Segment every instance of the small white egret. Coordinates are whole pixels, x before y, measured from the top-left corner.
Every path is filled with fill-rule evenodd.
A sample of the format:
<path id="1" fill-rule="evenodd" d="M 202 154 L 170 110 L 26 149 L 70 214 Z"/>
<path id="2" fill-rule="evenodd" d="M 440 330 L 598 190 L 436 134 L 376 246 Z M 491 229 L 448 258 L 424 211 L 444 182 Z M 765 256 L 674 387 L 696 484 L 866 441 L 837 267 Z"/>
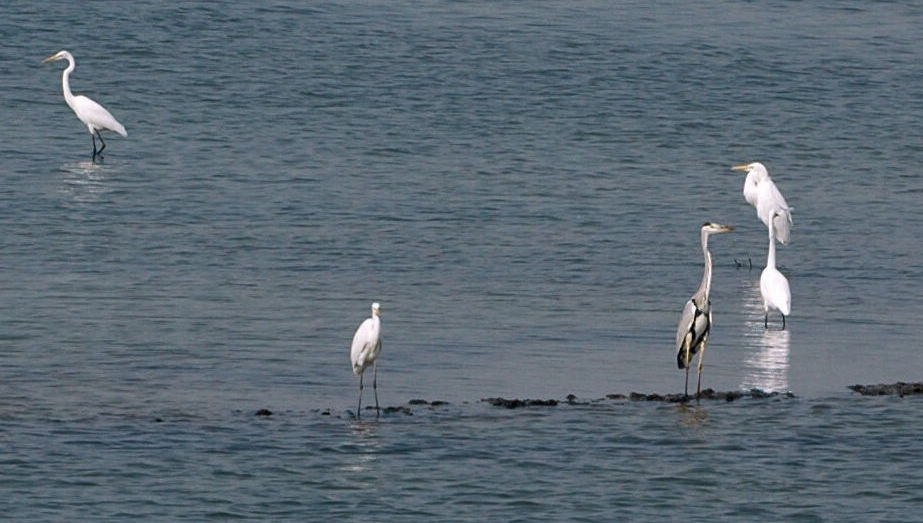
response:
<path id="1" fill-rule="evenodd" d="M 369 365 L 373 365 L 373 388 L 375 392 L 376 410 L 376 415 L 380 414 L 377 392 L 377 359 L 381 349 L 381 334 L 380 305 L 376 302 L 371 305 L 372 316 L 364 320 L 357 329 L 352 340 L 351 351 L 351 360 L 353 372 L 360 377 L 360 387 L 359 402 L 357 410 L 357 418 L 361 417 L 361 404 L 363 388 L 363 372 Z"/>
<path id="2" fill-rule="evenodd" d="M 702 280 L 699 288 L 686 303 L 677 327 L 676 338 L 676 356 L 679 369 L 686 368 L 686 375 L 684 393 L 688 397 L 688 383 L 689 367 L 694 354 L 699 353 L 696 397 L 699 397 L 701 390 L 701 378 L 705 348 L 712 323 L 711 303 L 709 299 L 712 271 L 712 264 L 711 255 L 708 249 L 708 237 L 713 234 L 731 232 L 733 227 L 707 222 L 701 228 L 701 244 L 704 256 L 704 270 Z"/>
<path id="3" fill-rule="evenodd" d="M 785 330 L 785 317 L 790 314 L 791 306 L 791 294 L 788 280 L 776 267 L 776 251 L 773 227 L 767 227 L 769 231 L 769 246 L 766 265 L 760 276 L 760 289 L 764 305 L 764 327 L 768 329 L 768 315 L 770 310 L 780 311 L 782 317 L 782 329 Z M 773 218 L 779 215 L 775 212 Z"/>
<path id="4" fill-rule="evenodd" d="M 766 168 L 762 163 L 756 162 L 750 164 L 733 166 L 732 170 L 747 171 L 743 192 L 746 201 L 756 208 L 759 219 L 768 227 L 772 224 L 776 239 L 783 244 L 788 243 L 790 236 L 790 230 L 792 223 L 791 210 L 779 190 L 770 177 Z"/>
<path id="5" fill-rule="evenodd" d="M 64 97 L 66 102 L 76 115 L 87 127 L 91 135 L 93 146 L 93 160 L 98 156 L 102 157 L 102 152 L 106 146 L 100 133 L 101 130 L 108 130 L 119 134 L 124 137 L 128 135 L 124 127 L 106 109 L 96 102 L 85 96 L 81 95 L 73 96 L 69 84 L 69 76 L 75 67 L 75 61 L 72 55 L 65 49 L 55 54 L 44 59 L 43 63 L 51 62 L 66 59 L 70 65 L 62 73 L 62 82 Z M 101 146 L 99 150 L 96 149 L 96 137 L 100 139 Z"/>

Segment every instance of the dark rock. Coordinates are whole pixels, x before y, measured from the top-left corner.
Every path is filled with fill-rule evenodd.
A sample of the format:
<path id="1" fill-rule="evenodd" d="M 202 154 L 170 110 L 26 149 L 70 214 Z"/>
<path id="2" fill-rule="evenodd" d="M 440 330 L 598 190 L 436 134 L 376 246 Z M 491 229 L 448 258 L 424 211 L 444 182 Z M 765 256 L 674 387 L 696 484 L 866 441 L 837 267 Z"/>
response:
<path id="1" fill-rule="evenodd" d="M 568 394 L 566 397 L 567 404 L 572 405 L 588 405 L 592 402 L 586 400 L 582 401 L 578 400 L 577 396 L 573 394 Z"/>
<path id="2" fill-rule="evenodd" d="M 408 404 L 413 405 L 425 405 L 429 403 L 426 400 L 422 399 L 411 399 L 408 403 Z"/>
<path id="3" fill-rule="evenodd" d="M 449 404 L 447 401 L 435 400 L 431 402 L 430 401 L 430 406 L 433 407 L 444 406 Z"/>
<path id="4" fill-rule="evenodd" d="M 534 406 L 558 406 L 558 401 L 553 399 L 547 400 L 539 400 L 527 399 L 523 400 L 519 399 L 507 399 L 499 397 L 495 398 L 485 398 L 480 401 L 489 403 L 494 406 L 504 407 L 510 409 Z"/>
<path id="5" fill-rule="evenodd" d="M 634 401 L 656 401 L 674 403 L 684 403 L 692 401 L 713 400 L 730 402 L 747 397 L 755 399 L 763 399 L 776 397 L 782 395 L 789 398 L 795 397 L 792 393 L 766 392 L 759 389 L 752 389 L 749 391 L 716 391 L 710 388 L 701 391 L 697 399 L 695 395 L 686 396 L 685 394 L 675 393 L 663 395 L 654 393 L 650 394 L 631 392 L 627 399 Z M 608 395 L 609 399 L 615 395 Z"/>
<path id="6" fill-rule="evenodd" d="M 262 408 L 264 409 L 260 409 L 254 414 L 257 416 L 263 416 L 267 417 L 272 415 L 274 413 L 268 409 Z"/>
<path id="7" fill-rule="evenodd" d="M 731 402 L 743 397 L 745 393 L 738 391 L 730 391 L 724 394 L 726 402 Z M 751 396 L 752 397 L 759 397 L 757 396 Z M 761 397 L 766 397 L 764 396 L 758 396 Z M 753 389 L 756 390 L 758 389 Z"/>
<path id="8" fill-rule="evenodd" d="M 413 415 L 413 412 L 408 407 L 400 406 L 390 406 L 382 409 L 383 412 L 387 414 L 402 413 L 406 415 Z"/>
<path id="9" fill-rule="evenodd" d="M 905 395 L 910 395 L 923 394 L 923 382 L 899 382 L 892 384 L 862 385 L 858 384 L 850 386 L 848 388 L 863 395 L 869 396 L 884 395 L 898 395 L 902 397 Z"/>
<path id="10" fill-rule="evenodd" d="M 700 392 L 697 399 L 719 399 L 719 395 L 714 390 L 710 388 L 706 388 Z"/>

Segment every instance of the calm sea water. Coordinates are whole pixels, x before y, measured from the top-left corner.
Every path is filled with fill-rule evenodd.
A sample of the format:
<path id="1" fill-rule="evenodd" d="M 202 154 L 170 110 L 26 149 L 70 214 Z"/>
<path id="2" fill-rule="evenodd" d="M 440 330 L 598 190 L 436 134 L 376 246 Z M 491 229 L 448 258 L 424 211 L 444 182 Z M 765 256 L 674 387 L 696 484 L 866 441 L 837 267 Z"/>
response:
<path id="1" fill-rule="evenodd" d="M 128 519 L 585 520 L 615 519 L 906 520 L 919 518 L 923 416 L 917 398 L 857 398 L 846 385 L 921 379 L 921 291 L 923 70 L 918 25 L 923 10 L 913 2 L 666 2 L 435 2 L 148 4 L 125 2 L 74 3 L 12 2 L 0 7 L 0 108 L 0 326 L 0 507 L 4 516 L 23 521 Z M 610 393 L 682 391 L 683 374 L 674 367 L 673 338 L 679 311 L 702 277 L 697 228 L 706 220 L 732 224 L 736 232 L 712 238 L 714 329 L 705 360 L 704 385 L 716 390 L 790 391 L 795 397 L 682 406 L 604 399 Z M 795 211 L 792 241 L 778 252 L 794 298 L 787 330 L 764 330 L 758 283 L 767 244 L 765 229 L 741 194 L 743 177 L 729 166 L 762 160 Z M 385 337 L 379 376 L 382 404 L 407 410 L 353 420 L 358 385 L 348 366 L 348 342 L 373 300 L 382 302 Z M 65 47 L 77 57 L 71 88 L 104 104 L 128 129 L 128 138 L 108 137 L 105 161 L 92 164 L 90 138 L 60 96 L 61 63 L 41 65 L 41 59 Z M 581 404 L 505 411 L 478 401 L 493 396 L 563 400 L 570 393 Z M 407 403 L 416 398 L 449 402 L 437 407 Z"/>

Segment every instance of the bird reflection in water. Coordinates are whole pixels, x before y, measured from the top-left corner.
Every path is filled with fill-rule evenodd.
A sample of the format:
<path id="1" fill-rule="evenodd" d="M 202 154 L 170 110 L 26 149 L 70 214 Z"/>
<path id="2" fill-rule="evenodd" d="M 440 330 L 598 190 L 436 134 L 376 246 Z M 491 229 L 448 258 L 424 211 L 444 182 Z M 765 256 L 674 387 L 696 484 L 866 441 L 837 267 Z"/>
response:
<path id="1" fill-rule="evenodd" d="M 106 169 L 101 164 L 89 161 L 66 163 L 60 167 L 62 184 L 59 191 L 71 196 L 73 200 L 85 202 L 98 200 L 105 194 L 112 191 L 106 180 Z"/>
<path id="2" fill-rule="evenodd" d="M 763 306 L 758 281 L 747 285 L 745 292 L 745 308 L 754 314 L 748 314 L 747 328 L 744 333 L 748 354 L 744 362 L 745 377 L 741 387 L 745 389 L 757 388 L 767 392 L 789 392 L 788 375 L 791 330 L 765 329 L 763 322 Z"/>
<path id="3" fill-rule="evenodd" d="M 345 439 L 339 450 L 353 457 L 341 466 L 342 471 L 353 473 L 366 471 L 374 467 L 382 448 L 382 442 L 378 433 L 379 424 L 375 423 L 370 423 L 357 419 L 350 426 L 351 437 Z"/>
<path id="4" fill-rule="evenodd" d="M 681 403 L 676 406 L 676 410 L 679 416 L 679 421 L 688 428 L 693 429 L 697 429 L 708 420 L 708 413 L 705 407 L 698 404 Z"/>

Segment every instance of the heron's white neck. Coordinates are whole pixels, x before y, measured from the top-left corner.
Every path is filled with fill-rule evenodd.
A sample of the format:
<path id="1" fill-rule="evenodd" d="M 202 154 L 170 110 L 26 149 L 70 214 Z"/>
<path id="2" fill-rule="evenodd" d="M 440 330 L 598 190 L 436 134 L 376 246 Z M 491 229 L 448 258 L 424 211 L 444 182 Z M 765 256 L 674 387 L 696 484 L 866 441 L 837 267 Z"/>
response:
<path id="1" fill-rule="evenodd" d="M 68 56 L 67 58 L 69 66 L 62 72 L 62 87 L 65 100 L 69 107 L 74 108 L 74 96 L 71 91 L 69 84 L 69 75 L 75 68 L 75 63 L 72 57 Z"/>
<path id="2" fill-rule="evenodd" d="M 772 218 L 768 227 L 769 233 L 769 246 L 767 258 L 767 267 L 776 268 L 776 250 L 774 233 L 773 228 L 773 222 L 776 215 L 775 213 Z"/>
<path id="3" fill-rule="evenodd" d="M 702 296 L 706 302 L 709 297 L 712 272 L 712 262 L 710 252 L 708 249 L 708 232 L 703 230 L 701 233 L 701 241 L 704 258 L 704 266 L 703 277 L 699 289 L 696 294 Z"/>

